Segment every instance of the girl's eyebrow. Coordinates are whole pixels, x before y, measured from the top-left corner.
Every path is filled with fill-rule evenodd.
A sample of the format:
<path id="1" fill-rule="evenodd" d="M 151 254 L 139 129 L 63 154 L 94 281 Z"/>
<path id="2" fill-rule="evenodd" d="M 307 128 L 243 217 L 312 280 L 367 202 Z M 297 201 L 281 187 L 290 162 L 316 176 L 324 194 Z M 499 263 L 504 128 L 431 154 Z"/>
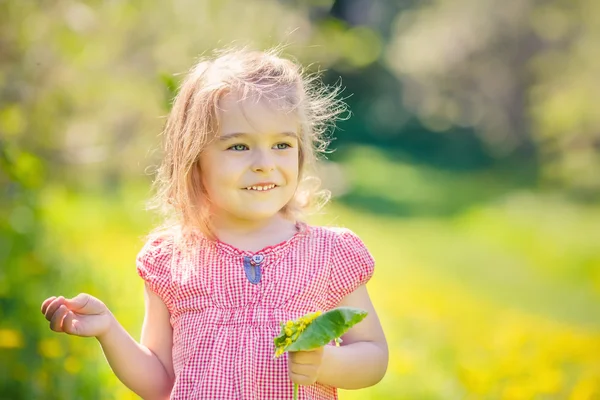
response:
<path id="1" fill-rule="evenodd" d="M 241 132 L 236 132 L 234 133 L 230 133 L 221 135 L 219 138 L 220 141 L 226 141 L 230 139 L 240 138 L 249 136 L 253 135 Z M 298 135 L 294 132 L 290 132 L 287 131 L 279 133 L 272 135 L 275 136 L 282 136 L 287 137 L 298 138 Z"/>

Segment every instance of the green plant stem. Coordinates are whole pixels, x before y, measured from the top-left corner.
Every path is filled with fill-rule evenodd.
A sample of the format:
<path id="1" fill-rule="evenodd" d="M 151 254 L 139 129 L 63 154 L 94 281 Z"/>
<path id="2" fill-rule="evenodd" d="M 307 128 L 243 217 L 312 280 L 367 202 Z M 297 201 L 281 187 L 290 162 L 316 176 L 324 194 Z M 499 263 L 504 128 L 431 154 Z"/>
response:
<path id="1" fill-rule="evenodd" d="M 298 400 L 298 388 L 299 390 L 298 384 L 294 384 L 293 398 L 294 400 Z"/>

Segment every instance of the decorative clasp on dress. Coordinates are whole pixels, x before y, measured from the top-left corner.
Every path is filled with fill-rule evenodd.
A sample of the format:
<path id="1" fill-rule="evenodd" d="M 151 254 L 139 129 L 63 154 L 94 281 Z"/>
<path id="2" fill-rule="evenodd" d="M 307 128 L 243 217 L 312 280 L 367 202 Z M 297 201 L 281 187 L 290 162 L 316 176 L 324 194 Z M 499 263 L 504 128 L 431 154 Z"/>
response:
<path id="1" fill-rule="evenodd" d="M 244 256 L 244 268 L 247 279 L 253 284 L 258 284 L 261 280 L 261 265 L 264 260 L 264 256 L 260 254 L 257 254 L 252 256 Z"/>

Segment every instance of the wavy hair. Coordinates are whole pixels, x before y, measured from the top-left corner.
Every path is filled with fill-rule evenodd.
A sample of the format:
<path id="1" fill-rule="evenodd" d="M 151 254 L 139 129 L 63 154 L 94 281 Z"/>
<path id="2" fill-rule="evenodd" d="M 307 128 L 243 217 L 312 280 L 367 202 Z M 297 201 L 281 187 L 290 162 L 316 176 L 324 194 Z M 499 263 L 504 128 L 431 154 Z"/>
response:
<path id="1" fill-rule="evenodd" d="M 329 130 L 346 110 L 346 104 L 338 98 L 340 86 L 325 86 L 316 74 L 307 74 L 299 64 L 282 57 L 279 49 L 264 51 L 253 51 L 246 49 L 231 49 L 214 53 L 213 57 L 201 59 L 186 75 L 175 98 L 164 129 L 164 156 L 153 183 L 155 193 L 149 207 L 160 210 L 164 218 L 163 224 L 158 230 L 178 227 L 184 234 L 198 231 L 207 237 L 213 238 L 208 210 L 209 199 L 203 186 L 199 161 L 204 149 L 219 133 L 218 102 L 226 93 L 239 92 L 243 98 L 250 96 L 269 100 L 280 107 L 282 112 L 295 112 L 300 122 L 299 133 L 299 183 L 293 199 L 280 211 L 287 217 L 298 220 L 304 219 L 308 212 L 325 204 L 329 199 L 329 193 L 319 189 L 320 181 L 316 176 L 316 163 L 320 155 L 326 153 L 330 141 Z"/>

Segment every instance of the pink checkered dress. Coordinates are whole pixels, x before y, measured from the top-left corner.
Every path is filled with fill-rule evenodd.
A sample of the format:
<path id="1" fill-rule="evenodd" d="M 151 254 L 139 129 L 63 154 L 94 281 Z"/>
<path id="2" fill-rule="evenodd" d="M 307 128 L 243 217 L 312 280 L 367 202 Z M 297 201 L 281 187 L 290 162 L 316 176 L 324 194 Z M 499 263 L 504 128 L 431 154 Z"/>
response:
<path id="1" fill-rule="evenodd" d="M 300 224 L 298 233 L 288 240 L 255 253 L 240 250 L 230 245 L 201 238 L 191 252 L 181 252 L 174 246 L 172 236 L 148 241 L 137 257 L 137 272 L 163 300 L 169 310 L 173 333 L 172 358 L 176 378 L 170 399 L 235 399 L 252 400 L 293 399 L 293 385 L 288 376 L 287 365 L 287 353 L 275 360 L 273 338 L 280 334 L 280 323 L 317 310 L 325 311 L 335 307 L 342 298 L 370 279 L 374 269 L 374 260 L 361 240 L 349 229 L 316 227 Z M 336 388 L 317 383 L 311 386 L 300 386 L 299 399 L 328 400 L 337 398 Z M 245 269 L 251 264 L 260 267 L 260 281 L 253 284 Z"/>

